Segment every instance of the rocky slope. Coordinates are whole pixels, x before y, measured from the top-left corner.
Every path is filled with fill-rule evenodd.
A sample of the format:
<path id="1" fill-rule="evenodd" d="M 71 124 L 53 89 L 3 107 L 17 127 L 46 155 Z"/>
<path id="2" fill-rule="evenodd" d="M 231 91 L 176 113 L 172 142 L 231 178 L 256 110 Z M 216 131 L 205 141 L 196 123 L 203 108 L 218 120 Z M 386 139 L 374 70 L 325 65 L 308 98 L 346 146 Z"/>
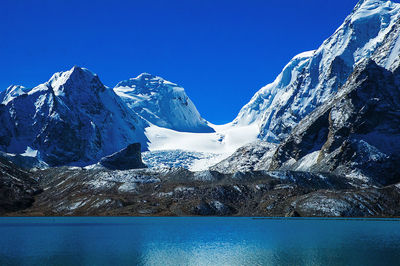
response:
<path id="1" fill-rule="evenodd" d="M 236 150 L 232 155 L 218 163 L 214 165 L 209 168 L 210 170 L 217 171 L 223 173 L 227 173 L 244 172 L 262 170 L 268 169 L 268 167 L 271 163 L 272 157 L 276 150 L 278 145 L 273 143 L 268 142 L 259 140 L 244 146 Z"/>
<path id="2" fill-rule="evenodd" d="M 35 172 L 34 176 L 39 179 L 44 192 L 38 195 L 32 207 L 20 211 L 8 213 L 8 215 L 124 215 L 147 216 L 182 216 L 186 215 L 213 216 L 345 216 L 359 217 L 399 216 L 400 184 L 370 188 L 362 188 L 363 182 L 351 182 L 347 179 L 332 175 L 282 171 L 273 172 L 257 171 L 225 175 L 214 171 L 190 172 L 184 169 L 167 169 L 161 170 L 146 169 L 122 171 L 113 171 L 101 169 L 83 169 L 62 167 Z"/>
<path id="3" fill-rule="evenodd" d="M 38 181 L 32 178 L 29 172 L 24 171 L 20 169 L 14 164 L 0 157 L 0 215 L 3 215 L 7 213 L 16 211 L 30 207 L 34 201 L 34 196 L 41 192 Z"/>
<path id="4" fill-rule="evenodd" d="M 175 84 L 153 75 L 144 73 L 135 78 L 119 82 L 113 90 L 127 103 L 127 105 L 142 117 L 153 124 L 160 127 L 172 129 L 177 131 L 205 133 L 214 131 L 200 115 L 195 106 L 186 94 L 183 88 Z"/>
<path id="5" fill-rule="evenodd" d="M 391 184 L 400 181 L 400 92 L 400 67 L 391 72 L 379 66 L 373 61 L 368 61 L 358 66 L 337 95 L 302 121 L 293 131 L 288 139 L 281 144 L 272 159 L 270 169 L 287 169 L 309 171 L 329 172 L 355 178 L 362 178 L 374 183 Z"/>

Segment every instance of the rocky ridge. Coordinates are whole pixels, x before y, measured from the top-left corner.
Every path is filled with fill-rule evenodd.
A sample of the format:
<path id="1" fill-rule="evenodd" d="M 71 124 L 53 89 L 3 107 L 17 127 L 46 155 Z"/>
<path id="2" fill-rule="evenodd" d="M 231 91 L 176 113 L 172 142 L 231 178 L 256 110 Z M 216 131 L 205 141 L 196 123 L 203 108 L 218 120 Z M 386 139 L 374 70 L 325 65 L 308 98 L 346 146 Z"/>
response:
<path id="1" fill-rule="evenodd" d="M 164 216 L 318 216 L 332 217 L 343 216 L 361 217 L 400 216 L 400 209 L 397 203 L 400 199 L 400 184 L 377 187 L 363 187 L 363 182 L 354 182 L 334 175 L 281 171 L 268 172 L 264 171 L 238 172 L 234 174 L 223 174 L 213 171 L 193 172 L 183 169 L 167 168 L 163 170 L 143 169 L 120 171 L 100 169 L 85 169 L 61 167 L 39 171 L 34 173 L 44 191 L 35 197 L 35 201 L 32 206 L 23 210 L 8 213 L 8 215 L 24 216 L 28 215 L 43 216 L 85 215 Z"/>

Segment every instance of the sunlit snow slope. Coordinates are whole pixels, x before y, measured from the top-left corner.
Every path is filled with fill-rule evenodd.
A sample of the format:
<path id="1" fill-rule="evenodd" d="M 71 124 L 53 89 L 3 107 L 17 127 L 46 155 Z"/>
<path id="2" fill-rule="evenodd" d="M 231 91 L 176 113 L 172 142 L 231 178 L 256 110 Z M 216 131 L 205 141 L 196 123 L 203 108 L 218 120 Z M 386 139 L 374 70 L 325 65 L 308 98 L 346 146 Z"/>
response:
<path id="1" fill-rule="evenodd" d="M 213 129 L 208 125 L 207 121 L 202 118 L 191 100 L 186 94 L 184 89 L 176 84 L 165 80 L 163 78 L 146 73 L 144 73 L 135 78 L 119 82 L 114 89 L 115 93 L 121 97 L 131 109 L 151 123 L 158 126 L 184 132 L 189 132 L 204 133 L 213 132 Z"/>

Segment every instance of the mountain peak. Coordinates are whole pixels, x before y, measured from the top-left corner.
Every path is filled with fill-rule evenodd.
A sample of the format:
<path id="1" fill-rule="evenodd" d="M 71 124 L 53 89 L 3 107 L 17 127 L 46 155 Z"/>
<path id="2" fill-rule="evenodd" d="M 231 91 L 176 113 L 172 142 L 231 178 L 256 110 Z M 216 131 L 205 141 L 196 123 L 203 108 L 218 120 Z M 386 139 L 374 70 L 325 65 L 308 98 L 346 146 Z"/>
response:
<path id="1" fill-rule="evenodd" d="M 381 5 L 387 3 L 391 3 L 391 1 L 389 0 L 360 0 L 357 4 L 354 9 L 356 10 L 362 7 L 366 7 L 368 6 L 370 7 L 376 5 Z"/>
<path id="2" fill-rule="evenodd" d="M 399 64 L 400 39 L 398 38 L 400 30 L 400 4 L 386 0 L 364 0 L 359 2 L 352 12 L 335 32 L 315 51 L 299 55 L 289 62 L 275 81 L 261 88 L 253 97 L 248 104 L 243 107 L 235 120 L 237 124 L 245 125 L 254 124 L 258 126 L 260 131 L 260 138 L 273 142 L 279 142 L 285 139 L 291 131 L 302 119 L 336 93 L 344 84 L 355 68 L 362 60 L 372 58 L 379 65 L 390 69 Z M 377 67 L 370 65 L 366 71 L 380 73 Z"/>
<path id="3" fill-rule="evenodd" d="M 356 17 L 367 17 L 372 14 L 377 13 L 387 13 L 387 10 L 384 8 L 397 6 L 397 4 L 389 0 L 360 0 L 353 10 L 352 14 L 359 13 L 359 16 Z"/>
<path id="4" fill-rule="evenodd" d="M 124 100 L 130 108 L 148 121 L 155 125 L 179 131 L 190 132 L 212 132 L 214 131 L 200 115 L 198 111 L 192 102 L 186 94 L 183 88 L 160 77 L 147 73 L 143 73 L 135 78 L 119 82 L 114 89 L 114 92 Z"/>
<path id="5" fill-rule="evenodd" d="M 130 78 L 130 79 L 119 82 L 115 87 L 129 87 L 133 88 L 140 87 L 162 87 L 159 85 L 168 84 L 176 86 L 174 83 L 167 81 L 161 77 L 148 73 L 144 72 L 146 73 L 141 73 L 141 74 L 134 78 Z"/>
<path id="6" fill-rule="evenodd" d="M 27 90 L 28 89 L 20 85 L 11 85 L 4 91 L 0 93 L 0 103 L 5 104 L 6 104 L 15 98 L 21 95 L 26 93 Z"/>
<path id="7" fill-rule="evenodd" d="M 81 78 L 88 79 L 92 79 L 98 76 L 96 74 L 89 70 L 89 69 L 74 65 L 70 70 L 62 72 L 58 72 L 63 74 L 69 78 L 76 78 L 83 79 Z"/>
<path id="8" fill-rule="evenodd" d="M 159 79 L 164 80 L 161 77 L 150 74 L 150 73 L 145 72 L 143 73 L 142 73 L 135 78 L 136 79 Z"/>
<path id="9" fill-rule="evenodd" d="M 74 73 L 89 74 L 87 75 L 97 76 L 97 75 L 89 70 L 90 69 L 84 68 L 76 65 L 72 67 L 69 71 L 69 72 Z"/>
<path id="10" fill-rule="evenodd" d="M 24 86 L 20 85 L 11 85 L 6 89 L 6 93 L 8 93 L 18 90 L 24 90 L 25 88 Z"/>
<path id="11" fill-rule="evenodd" d="M 65 90 L 72 89 L 77 89 L 81 90 L 105 88 L 104 87 L 97 75 L 87 69 L 77 66 L 73 66 L 70 70 L 62 72 L 58 72 L 54 74 L 48 82 L 57 96 L 61 95 L 65 95 Z"/>

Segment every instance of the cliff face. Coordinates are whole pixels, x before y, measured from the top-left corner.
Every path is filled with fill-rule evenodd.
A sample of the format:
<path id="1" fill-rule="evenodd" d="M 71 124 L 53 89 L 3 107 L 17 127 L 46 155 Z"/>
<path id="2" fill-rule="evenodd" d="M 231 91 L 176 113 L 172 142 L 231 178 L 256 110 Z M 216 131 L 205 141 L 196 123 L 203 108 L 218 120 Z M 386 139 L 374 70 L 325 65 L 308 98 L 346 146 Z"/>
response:
<path id="1" fill-rule="evenodd" d="M 358 67 L 339 91 L 337 96 L 319 108 L 306 118 L 296 127 L 288 138 L 279 146 L 272 159 L 270 170 L 284 169 L 320 172 L 328 172 L 352 178 L 362 179 L 366 182 L 385 184 L 391 184 L 400 181 L 399 155 L 400 151 L 400 85 L 399 68 L 391 72 L 379 66 L 373 61 L 368 61 Z"/>

